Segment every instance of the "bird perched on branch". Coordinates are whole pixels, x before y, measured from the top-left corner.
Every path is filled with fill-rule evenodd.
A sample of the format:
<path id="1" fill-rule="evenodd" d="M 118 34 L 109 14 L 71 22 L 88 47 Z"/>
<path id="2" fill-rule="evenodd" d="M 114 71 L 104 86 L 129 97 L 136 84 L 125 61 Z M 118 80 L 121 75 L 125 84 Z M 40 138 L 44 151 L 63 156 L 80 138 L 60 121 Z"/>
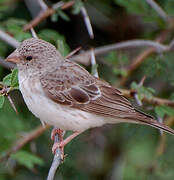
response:
<path id="1" fill-rule="evenodd" d="M 54 146 L 53 147 L 53 151 L 58 147 L 62 147 L 79 134 L 87 129 L 101 126 L 105 124 L 112 124 L 125 122 L 128 123 L 134 123 L 148 125 L 174 135 L 174 130 L 155 120 L 150 116 L 136 110 L 127 99 L 123 96 L 121 92 L 106 82 L 95 77 L 90 74 L 81 66 L 61 56 L 61 55 L 53 45 L 43 40 L 35 38 L 24 40 L 21 44 L 6 60 L 16 63 L 19 71 L 18 77 L 19 81 L 19 88 L 28 107 L 31 112 L 42 121 L 46 123 L 54 126 L 63 130 L 71 130 L 75 132 L 67 138 Z"/>

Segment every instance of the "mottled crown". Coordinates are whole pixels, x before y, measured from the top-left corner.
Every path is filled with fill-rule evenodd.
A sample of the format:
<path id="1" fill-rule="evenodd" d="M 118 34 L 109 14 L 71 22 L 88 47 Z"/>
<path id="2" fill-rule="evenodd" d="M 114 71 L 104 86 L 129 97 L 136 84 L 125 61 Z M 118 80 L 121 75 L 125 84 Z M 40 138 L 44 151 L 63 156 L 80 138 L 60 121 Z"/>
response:
<path id="1" fill-rule="evenodd" d="M 24 40 L 21 44 L 18 49 L 19 54 L 23 55 L 26 56 L 24 55 L 39 54 L 46 55 L 50 57 L 55 57 L 53 56 L 58 55 L 58 53 L 55 47 L 51 44 L 50 43 L 40 39 L 36 38 L 29 38 L 31 39 Z"/>

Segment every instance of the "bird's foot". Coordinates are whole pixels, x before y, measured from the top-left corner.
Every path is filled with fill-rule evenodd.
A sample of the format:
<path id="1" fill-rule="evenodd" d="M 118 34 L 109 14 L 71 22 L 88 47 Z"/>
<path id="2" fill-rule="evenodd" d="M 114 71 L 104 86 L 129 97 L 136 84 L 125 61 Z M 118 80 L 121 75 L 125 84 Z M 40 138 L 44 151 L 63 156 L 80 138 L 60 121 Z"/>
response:
<path id="1" fill-rule="evenodd" d="M 58 134 L 60 140 L 58 141 L 62 141 L 63 139 L 63 138 L 65 131 L 58 128 L 53 128 L 52 132 L 51 133 L 51 140 L 53 140 L 54 141 L 56 133 L 57 134 Z"/>
<path id="2" fill-rule="evenodd" d="M 61 148 L 60 149 L 63 153 L 65 145 L 67 144 L 73 139 L 81 133 L 79 132 L 75 132 L 72 134 L 64 140 L 63 139 L 63 135 L 61 140 L 61 137 L 59 142 L 55 142 L 53 145 L 52 150 L 53 154 L 55 154 L 57 148 Z M 62 129 L 60 132 L 61 136 L 62 134 Z M 56 134 L 60 135 L 58 134 L 59 130 L 57 129 L 58 132 Z"/>
<path id="3" fill-rule="evenodd" d="M 59 150 L 62 162 L 64 159 L 64 146 L 60 144 L 63 142 L 63 138 L 65 131 L 58 128 L 54 128 L 51 133 L 51 138 L 54 142 L 52 149 L 52 153 L 55 154 L 56 154 L 56 150 L 59 148 Z M 56 139 L 56 135 L 58 136 Z"/>

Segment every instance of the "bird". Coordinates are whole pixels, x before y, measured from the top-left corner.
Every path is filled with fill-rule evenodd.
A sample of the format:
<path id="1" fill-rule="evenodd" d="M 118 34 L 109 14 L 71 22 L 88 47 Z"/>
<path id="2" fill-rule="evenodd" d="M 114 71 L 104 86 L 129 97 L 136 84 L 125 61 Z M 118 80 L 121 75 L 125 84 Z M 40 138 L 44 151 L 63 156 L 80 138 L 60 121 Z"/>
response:
<path id="1" fill-rule="evenodd" d="M 128 123 L 133 123 L 147 125 L 159 129 L 168 133 L 174 135 L 174 130 L 163 124 L 158 122 L 152 117 L 134 108 L 131 103 L 127 100 L 119 90 L 105 81 L 93 76 L 84 68 L 78 64 L 62 56 L 55 46 L 50 43 L 38 38 L 30 38 L 23 41 L 18 48 L 7 57 L 6 61 L 12 62 L 17 64 L 18 72 L 19 88 L 26 104 L 29 110 L 38 118 L 43 122 L 65 131 L 74 131 L 71 135 L 54 146 L 53 151 L 58 147 L 63 147 L 74 138 L 81 133 L 90 128 L 99 127 L 105 124 Z"/>

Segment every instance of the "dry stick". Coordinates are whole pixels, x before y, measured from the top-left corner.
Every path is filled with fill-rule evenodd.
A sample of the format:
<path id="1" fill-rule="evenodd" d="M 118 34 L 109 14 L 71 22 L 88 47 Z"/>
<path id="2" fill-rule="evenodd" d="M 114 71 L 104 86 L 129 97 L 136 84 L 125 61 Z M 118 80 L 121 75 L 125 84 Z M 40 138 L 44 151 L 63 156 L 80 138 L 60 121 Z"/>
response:
<path id="1" fill-rule="evenodd" d="M 33 37 L 38 39 L 38 37 L 34 29 L 32 27 L 30 30 L 32 34 L 32 38 Z"/>
<path id="2" fill-rule="evenodd" d="M 56 9 L 54 8 L 49 8 L 44 11 L 41 11 L 38 16 L 34 19 L 28 24 L 24 26 L 23 30 L 25 31 L 29 31 L 28 30 L 32 28 L 30 27 L 34 27 L 47 18 L 52 15 L 56 12 Z M 57 8 L 61 8 L 62 10 L 66 9 L 70 7 L 74 4 L 74 1 L 69 1 L 71 2 L 62 3 L 60 7 L 59 5 Z M 55 7 L 54 4 L 53 7 Z"/>
<path id="3" fill-rule="evenodd" d="M 16 113 L 17 115 L 18 113 L 17 109 L 14 103 L 9 94 L 8 95 L 7 97 L 12 107 Z"/>
<path id="4" fill-rule="evenodd" d="M 99 78 L 97 67 L 95 56 L 93 47 L 91 50 L 91 62 L 93 75 L 98 78 Z"/>
<path id="5" fill-rule="evenodd" d="M 44 131 L 50 127 L 49 125 L 44 126 L 46 127 L 40 126 L 38 127 L 23 137 L 16 142 L 15 144 L 4 156 L 0 157 L 0 162 L 4 161 L 5 160 L 13 153 L 15 153 L 20 149 L 26 144 L 34 139 L 35 139 L 41 135 Z"/>
<path id="6" fill-rule="evenodd" d="M 17 48 L 20 44 L 20 42 L 19 42 L 8 34 L 6 33 L 1 30 L 0 31 L 0 39 L 4 41 L 11 46 L 15 48 Z"/>
<path id="7" fill-rule="evenodd" d="M 168 16 L 162 8 L 153 0 L 146 0 L 146 1 L 158 14 L 162 19 L 168 23 L 169 21 L 169 17 Z"/>
<path id="8" fill-rule="evenodd" d="M 131 73 L 133 73 L 133 71 L 139 67 L 146 58 L 155 52 L 156 52 L 156 49 L 151 47 L 152 48 L 149 48 L 144 51 L 137 56 L 133 61 L 131 65 L 130 65 L 126 68 L 127 70 L 127 75 L 121 79 L 120 84 L 121 85 L 123 86 L 126 82 Z M 160 43 L 165 41 L 169 35 L 172 31 L 172 29 L 168 29 L 164 31 L 160 33 L 160 34 L 156 40 L 156 42 Z M 171 44 L 169 44 L 168 49 L 169 51 L 171 47 Z"/>
<path id="9" fill-rule="evenodd" d="M 130 70 L 135 67 L 136 69 L 136 65 L 140 62 L 141 64 L 141 59 L 146 57 L 146 54 L 149 55 L 149 53 L 153 52 L 157 52 L 156 51 L 161 53 L 165 51 L 169 51 L 170 49 L 170 45 L 164 45 L 159 43 L 163 38 L 161 34 L 160 39 L 159 37 L 155 43 L 155 41 L 147 40 L 131 40 L 117 43 L 100 47 L 94 49 L 95 56 L 96 55 L 98 55 L 105 54 L 111 51 L 116 50 L 129 48 L 138 47 L 136 48 L 143 47 L 152 47 L 139 56 L 137 58 L 134 62 L 135 62 L 135 65 L 133 63 L 133 67 L 130 68 Z M 72 57 L 71 59 L 75 61 L 83 64 L 88 65 L 90 64 L 90 50 L 87 51 L 82 53 L 78 55 Z M 128 70 L 129 72 L 129 69 Z"/>
<path id="10" fill-rule="evenodd" d="M 134 97 L 138 105 L 141 106 L 143 105 L 141 100 L 139 98 L 137 92 L 136 94 L 135 92 Z M 138 85 L 138 87 L 139 89 L 142 85 L 143 87 L 144 82 L 146 78 L 146 76 L 143 76 L 143 77 Z"/>
<path id="11" fill-rule="evenodd" d="M 86 8 L 83 6 L 81 8 L 81 12 L 83 16 L 86 27 L 88 31 L 88 33 L 91 39 L 95 38 L 94 37 L 94 35 L 92 27 L 89 16 L 88 15 Z"/>
<path id="12" fill-rule="evenodd" d="M 143 101 L 153 105 L 166 105 L 172 107 L 174 107 L 174 101 L 166 99 L 155 97 L 149 98 L 145 97 L 141 100 Z M 124 96 L 128 98 L 133 96 L 136 92 L 132 90 L 120 89 L 119 89 L 123 94 Z"/>

